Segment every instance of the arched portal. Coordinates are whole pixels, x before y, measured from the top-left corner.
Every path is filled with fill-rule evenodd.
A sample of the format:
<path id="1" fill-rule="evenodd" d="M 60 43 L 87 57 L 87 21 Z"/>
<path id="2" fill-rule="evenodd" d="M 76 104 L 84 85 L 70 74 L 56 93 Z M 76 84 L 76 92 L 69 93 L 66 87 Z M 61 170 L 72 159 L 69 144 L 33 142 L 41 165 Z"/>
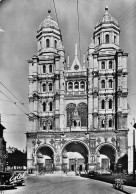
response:
<path id="1" fill-rule="evenodd" d="M 97 162 L 98 162 L 100 166 L 100 170 L 104 171 L 108 171 L 110 170 L 114 171 L 115 170 L 114 167 L 115 169 L 116 159 L 116 149 L 113 145 L 109 144 L 103 144 L 99 146 L 97 150 Z"/>
<path id="2" fill-rule="evenodd" d="M 36 153 L 37 159 L 37 168 L 38 172 L 45 171 L 51 171 L 53 170 L 53 166 L 54 160 L 53 162 L 54 157 L 53 157 L 54 155 L 53 150 L 48 146 L 43 146 L 39 148 L 38 149 Z"/>
<path id="3" fill-rule="evenodd" d="M 63 147 L 62 152 L 62 170 L 65 171 L 65 170 L 78 172 L 80 173 L 82 171 L 87 171 L 88 157 L 89 153 L 88 152 L 87 146 L 86 146 L 81 142 L 77 141 L 73 141 L 68 143 Z"/>

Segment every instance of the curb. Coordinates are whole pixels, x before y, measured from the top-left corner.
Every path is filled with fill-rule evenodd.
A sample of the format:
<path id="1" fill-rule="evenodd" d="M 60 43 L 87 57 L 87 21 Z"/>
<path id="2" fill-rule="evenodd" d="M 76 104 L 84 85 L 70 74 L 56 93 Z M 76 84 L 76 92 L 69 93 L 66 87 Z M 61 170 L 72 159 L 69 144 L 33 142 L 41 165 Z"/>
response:
<path id="1" fill-rule="evenodd" d="M 120 189 L 118 190 L 126 194 L 136 194 L 136 191 L 132 192 L 134 191 L 130 192 L 129 189 L 123 188 L 124 189 Z M 117 189 L 116 188 L 116 190 L 117 190 Z"/>

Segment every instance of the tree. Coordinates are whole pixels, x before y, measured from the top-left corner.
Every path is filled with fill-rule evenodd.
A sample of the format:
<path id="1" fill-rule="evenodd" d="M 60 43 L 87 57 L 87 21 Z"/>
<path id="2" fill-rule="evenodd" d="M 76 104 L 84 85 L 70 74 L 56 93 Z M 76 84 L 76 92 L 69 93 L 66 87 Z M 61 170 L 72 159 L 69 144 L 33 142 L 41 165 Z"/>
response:
<path id="1" fill-rule="evenodd" d="M 27 165 L 27 156 L 26 152 L 24 153 L 17 149 L 15 149 L 12 153 L 8 153 L 8 159 L 7 157 L 8 166 L 12 167 L 15 166 L 22 166 L 22 167 Z"/>

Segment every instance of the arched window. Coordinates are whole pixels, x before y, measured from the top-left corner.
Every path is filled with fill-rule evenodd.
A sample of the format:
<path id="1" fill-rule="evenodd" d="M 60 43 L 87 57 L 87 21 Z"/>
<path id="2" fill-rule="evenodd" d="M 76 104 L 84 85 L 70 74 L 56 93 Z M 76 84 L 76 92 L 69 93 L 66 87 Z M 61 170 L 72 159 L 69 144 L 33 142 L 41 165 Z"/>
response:
<path id="1" fill-rule="evenodd" d="M 46 39 L 46 46 L 47 48 L 50 47 L 50 40 L 48 39 Z"/>
<path id="2" fill-rule="evenodd" d="M 109 43 L 109 35 L 107 33 L 105 37 L 106 44 Z"/>
<path id="3" fill-rule="evenodd" d="M 105 61 L 102 61 L 101 65 L 101 69 L 105 69 Z"/>
<path id="4" fill-rule="evenodd" d="M 55 39 L 54 44 L 54 48 L 57 49 L 57 41 Z"/>
<path id="5" fill-rule="evenodd" d="M 112 127 L 112 119 L 109 119 L 109 127 Z"/>
<path id="6" fill-rule="evenodd" d="M 104 128 L 105 126 L 105 120 L 103 118 L 101 122 L 101 127 Z"/>
<path id="7" fill-rule="evenodd" d="M 100 46 L 100 35 L 98 38 L 98 43 Z"/>
<path id="8" fill-rule="evenodd" d="M 114 43 L 116 43 L 116 36 L 114 34 Z"/>
<path id="9" fill-rule="evenodd" d="M 101 109 L 105 109 L 105 100 L 102 100 L 101 103 Z"/>
<path id="10" fill-rule="evenodd" d="M 109 61 L 109 69 L 112 69 L 112 61 Z"/>
<path id="11" fill-rule="evenodd" d="M 74 83 L 70 82 L 68 84 L 68 90 L 72 90 L 73 88 L 73 84 Z"/>
<path id="12" fill-rule="evenodd" d="M 40 49 L 42 49 L 42 44 L 41 39 L 39 43 L 40 43 Z"/>
<path id="13" fill-rule="evenodd" d="M 101 88 L 105 88 L 105 80 L 102 80 L 101 83 Z"/>
<path id="14" fill-rule="evenodd" d="M 52 128 L 52 124 L 50 124 L 50 130 L 52 130 L 53 126 Z"/>
<path id="15" fill-rule="evenodd" d="M 72 103 L 71 103 L 66 106 L 67 118 L 67 127 L 71 127 L 72 125 L 72 119 L 76 105 Z"/>
<path id="16" fill-rule="evenodd" d="M 108 82 L 109 84 L 109 88 L 112 88 L 112 80 L 111 78 Z"/>
<path id="17" fill-rule="evenodd" d="M 52 73 L 52 65 L 50 63 L 49 68 L 49 73 Z"/>
<path id="18" fill-rule="evenodd" d="M 76 82 L 74 84 L 74 89 L 79 89 L 79 84 L 80 83 Z"/>
<path id="19" fill-rule="evenodd" d="M 46 110 L 46 102 L 43 102 L 43 112 L 47 111 Z"/>
<path id="20" fill-rule="evenodd" d="M 83 103 L 79 103 L 77 107 L 78 114 L 81 119 L 80 127 L 81 126 L 82 127 L 86 127 L 87 125 L 87 104 L 82 102 Z"/>
<path id="21" fill-rule="evenodd" d="M 44 121 L 43 126 L 43 130 L 44 130 L 48 129 L 46 127 L 46 123 Z"/>
<path id="22" fill-rule="evenodd" d="M 49 102 L 49 111 L 52 111 L 53 107 L 52 102 Z"/>
<path id="23" fill-rule="evenodd" d="M 49 91 L 52 91 L 52 83 L 50 83 L 49 86 Z"/>
<path id="24" fill-rule="evenodd" d="M 43 90 L 44 93 L 46 90 L 46 85 L 45 82 L 42 86 Z"/>
<path id="25" fill-rule="evenodd" d="M 43 65 L 43 73 L 46 73 L 46 67 L 47 66 Z"/>
<path id="26" fill-rule="evenodd" d="M 112 109 L 112 99 L 110 99 L 109 102 L 109 109 Z"/>
<path id="27" fill-rule="evenodd" d="M 74 121 L 74 127 L 78 126 L 77 125 L 77 123 L 75 119 Z"/>
<path id="28" fill-rule="evenodd" d="M 81 89 L 85 89 L 85 82 L 83 81 L 81 81 L 80 86 Z"/>

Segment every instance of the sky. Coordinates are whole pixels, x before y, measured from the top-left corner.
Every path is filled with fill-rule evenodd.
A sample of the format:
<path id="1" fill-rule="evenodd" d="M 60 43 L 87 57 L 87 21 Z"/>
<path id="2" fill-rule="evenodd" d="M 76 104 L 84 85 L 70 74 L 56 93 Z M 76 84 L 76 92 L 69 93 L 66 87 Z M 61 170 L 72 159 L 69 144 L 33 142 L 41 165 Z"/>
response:
<path id="1" fill-rule="evenodd" d="M 39 25 L 48 15 L 48 10 L 51 9 L 51 16 L 57 21 L 54 7 L 53 0 L 0 0 L 0 26 L 2 30 L 0 30 L 0 105 L 1 123 L 6 128 L 4 131 L 4 137 L 7 143 L 7 147 L 15 147 L 21 150 L 26 149 L 26 138 L 25 134 L 29 127 L 28 118 L 26 114 L 29 113 L 28 98 L 28 76 L 29 72 L 27 60 L 37 53 L 37 47 L 36 36 Z M 105 6 L 108 6 L 109 12 L 119 23 L 121 32 L 120 33 L 120 48 L 129 53 L 128 62 L 128 87 L 129 93 L 128 98 L 128 102 L 132 116 L 136 119 L 136 63 L 135 65 L 136 57 L 136 38 L 135 34 L 136 28 L 136 0 L 78 0 L 79 20 L 80 43 L 81 51 L 81 57 L 84 53 L 87 54 L 87 50 L 93 36 L 94 28 L 99 19 L 104 15 Z M 54 0 L 59 24 L 61 30 L 66 57 L 70 55 L 70 63 L 72 63 L 74 59 L 74 52 L 75 42 L 79 45 L 78 30 L 77 4 L 77 0 Z"/>

